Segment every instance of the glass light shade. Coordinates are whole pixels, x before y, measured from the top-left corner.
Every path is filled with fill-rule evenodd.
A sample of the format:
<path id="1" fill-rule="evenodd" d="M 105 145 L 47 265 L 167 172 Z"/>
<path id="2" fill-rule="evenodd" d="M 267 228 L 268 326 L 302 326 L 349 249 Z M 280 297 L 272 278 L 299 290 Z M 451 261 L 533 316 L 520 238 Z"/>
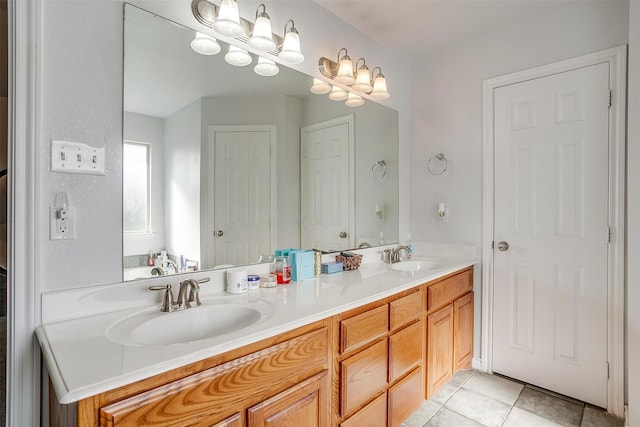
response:
<path id="1" fill-rule="evenodd" d="M 372 86 L 370 80 L 369 69 L 365 66 L 361 66 L 357 73 L 355 82 L 352 87 L 356 90 L 364 93 L 368 93 L 372 91 Z"/>
<path id="2" fill-rule="evenodd" d="M 244 35 L 244 30 L 240 23 L 239 7 L 236 0 L 222 0 L 219 9 L 218 17 L 214 23 L 214 29 L 221 34 L 232 37 L 236 37 Z"/>
<path id="3" fill-rule="evenodd" d="M 354 93 L 349 92 L 348 97 L 348 98 L 345 103 L 347 106 L 351 107 L 355 107 L 360 106 L 364 104 L 364 101 L 361 96 L 358 95 Z"/>
<path id="4" fill-rule="evenodd" d="M 346 85 L 350 85 L 354 84 L 355 80 L 353 73 L 353 64 L 349 56 L 345 55 L 340 61 L 339 65 L 338 72 L 334 80 L 338 83 Z"/>
<path id="5" fill-rule="evenodd" d="M 233 45 L 230 45 L 229 50 L 225 56 L 225 61 L 231 65 L 236 66 L 244 66 L 248 65 L 252 62 L 252 58 L 250 54 L 245 50 L 239 48 Z"/>
<path id="6" fill-rule="evenodd" d="M 273 76 L 279 73 L 279 69 L 275 62 L 263 57 L 259 57 L 256 65 L 253 70 L 259 75 L 268 77 Z"/>
<path id="7" fill-rule="evenodd" d="M 276 48 L 276 43 L 273 41 L 272 36 L 271 22 L 267 14 L 263 13 L 257 17 L 252 34 L 247 43 L 251 47 L 257 50 L 267 52 Z"/>
<path id="8" fill-rule="evenodd" d="M 390 95 L 387 90 L 386 80 L 383 74 L 378 74 L 374 80 L 373 89 L 370 96 L 377 99 L 386 99 L 390 97 Z"/>
<path id="9" fill-rule="evenodd" d="M 335 86 L 333 86 L 329 95 L 330 100 L 340 101 L 345 101 L 348 97 L 348 92 L 345 90 L 339 87 Z"/>
<path id="10" fill-rule="evenodd" d="M 315 94 L 326 94 L 330 92 L 332 88 L 330 84 L 322 80 L 314 78 L 313 83 L 313 84 L 310 89 L 311 92 Z"/>
<path id="11" fill-rule="evenodd" d="M 299 34 L 295 28 L 291 28 L 285 35 L 281 51 L 278 55 L 279 58 L 291 64 L 298 64 L 304 62 L 304 57 L 301 52 Z"/>
<path id="12" fill-rule="evenodd" d="M 191 43 L 191 48 L 196 52 L 203 55 L 215 55 L 221 51 L 221 47 L 214 38 L 208 35 L 196 31 L 196 36 Z"/>

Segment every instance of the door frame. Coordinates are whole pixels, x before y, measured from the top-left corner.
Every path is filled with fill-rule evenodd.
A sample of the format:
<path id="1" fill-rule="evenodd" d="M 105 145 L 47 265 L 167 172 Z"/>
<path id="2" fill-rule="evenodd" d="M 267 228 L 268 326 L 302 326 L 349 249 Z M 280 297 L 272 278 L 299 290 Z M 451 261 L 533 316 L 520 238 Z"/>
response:
<path id="1" fill-rule="evenodd" d="M 348 173 L 349 177 L 348 190 L 349 203 L 348 208 L 348 232 L 349 247 L 353 247 L 355 240 L 354 236 L 355 232 L 355 118 L 354 114 L 350 114 L 333 119 L 312 124 L 301 128 L 300 143 L 300 186 L 301 192 L 300 197 L 300 212 L 301 216 L 300 227 L 300 235 L 301 245 L 304 246 L 303 242 L 305 234 L 306 210 L 307 208 L 306 199 L 302 193 L 302 190 L 306 188 L 307 179 L 304 170 L 304 159 L 303 154 L 305 138 L 305 134 L 322 129 L 339 125 L 344 123 L 348 124 L 348 153 L 349 157 L 348 162 Z"/>
<path id="2" fill-rule="evenodd" d="M 208 127 L 208 135 L 206 159 L 207 172 L 206 177 L 206 201 L 201 208 L 203 212 L 201 221 L 203 225 L 201 233 L 201 242 L 205 242 L 201 247 L 201 256 L 203 260 L 214 260 L 215 252 L 215 239 L 213 235 L 215 224 L 215 201 L 214 197 L 215 177 L 215 136 L 216 132 L 270 132 L 270 138 L 270 247 L 273 251 L 275 247 L 275 240 L 277 233 L 277 166 L 277 148 L 277 129 L 276 125 L 212 125 Z M 210 268 L 214 268 L 213 264 Z"/>
<path id="3" fill-rule="evenodd" d="M 608 210 L 610 237 L 608 248 L 608 276 L 607 293 L 608 297 L 607 356 L 609 367 L 609 377 L 607 393 L 607 411 L 618 416 L 624 416 L 624 321 L 625 301 L 624 297 L 625 235 L 625 193 L 626 59 L 627 46 L 623 45 L 590 54 L 535 68 L 484 80 L 482 84 L 483 120 L 483 221 L 482 244 L 482 300 L 481 369 L 492 373 L 493 326 L 494 290 L 494 255 L 493 251 L 494 221 L 494 91 L 501 87 L 601 63 L 609 63 L 609 86 L 612 94 L 609 112 L 609 206 Z M 603 229 L 603 238 L 607 237 Z"/>

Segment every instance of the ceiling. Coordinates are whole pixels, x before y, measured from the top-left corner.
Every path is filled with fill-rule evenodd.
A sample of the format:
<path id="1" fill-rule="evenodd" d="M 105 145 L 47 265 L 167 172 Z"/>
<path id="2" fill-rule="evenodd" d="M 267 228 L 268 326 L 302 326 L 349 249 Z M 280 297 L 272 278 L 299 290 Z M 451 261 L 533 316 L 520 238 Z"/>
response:
<path id="1" fill-rule="evenodd" d="M 418 58 L 448 47 L 454 46 L 510 26 L 521 23 L 580 1 L 594 1 L 592 0 L 315 0 L 322 6 L 384 47 L 397 52 L 409 59 Z"/>

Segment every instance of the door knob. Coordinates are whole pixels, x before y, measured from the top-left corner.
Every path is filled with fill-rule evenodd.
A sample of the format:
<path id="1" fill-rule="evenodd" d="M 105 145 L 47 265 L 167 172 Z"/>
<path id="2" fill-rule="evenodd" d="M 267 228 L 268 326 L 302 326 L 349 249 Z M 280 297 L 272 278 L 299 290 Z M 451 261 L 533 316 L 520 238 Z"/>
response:
<path id="1" fill-rule="evenodd" d="M 497 249 L 500 251 L 506 251 L 509 249 L 509 245 L 507 242 L 503 241 L 502 241 L 497 244 Z"/>
<path id="2" fill-rule="evenodd" d="M 217 232 L 214 232 L 215 236 L 220 237 L 222 237 L 224 233 L 223 232 L 222 230 L 218 230 Z"/>
<path id="3" fill-rule="evenodd" d="M 339 237 L 343 239 L 347 237 L 347 233 L 344 231 L 343 231 L 339 233 Z"/>

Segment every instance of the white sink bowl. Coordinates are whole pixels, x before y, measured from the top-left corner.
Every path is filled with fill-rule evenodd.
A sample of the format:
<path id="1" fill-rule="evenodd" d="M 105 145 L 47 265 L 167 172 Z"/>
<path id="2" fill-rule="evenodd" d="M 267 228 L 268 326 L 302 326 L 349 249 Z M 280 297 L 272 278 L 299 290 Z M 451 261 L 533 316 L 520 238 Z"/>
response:
<path id="1" fill-rule="evenodd" d="M 443 260 L 431 259 L 422 258 L 422 259 L 415 258 L 408 260 L 402 261 L 392 264 L 391 269 L 398 271 L 407 271 L 412 272 L 422 270 L 435 270 L 444 268 L 449 266 L 451 264 L 448 262 Z"/>
<path id="2" fill-rule="evenodd" d="M 111 325 L 105 333 L 110 340 L 121 344 L 133 346 L 183 344 L 221 336 L 244 329 L 267 319 L 273 312 L 273 305 L 263 300 L 253 299 L 248 302 L 238 303 L 225 299 L 203 300 L 201 306 L 174 312 L 161 312 L 158 307 L 144 310 L 119 320 Z"/>

